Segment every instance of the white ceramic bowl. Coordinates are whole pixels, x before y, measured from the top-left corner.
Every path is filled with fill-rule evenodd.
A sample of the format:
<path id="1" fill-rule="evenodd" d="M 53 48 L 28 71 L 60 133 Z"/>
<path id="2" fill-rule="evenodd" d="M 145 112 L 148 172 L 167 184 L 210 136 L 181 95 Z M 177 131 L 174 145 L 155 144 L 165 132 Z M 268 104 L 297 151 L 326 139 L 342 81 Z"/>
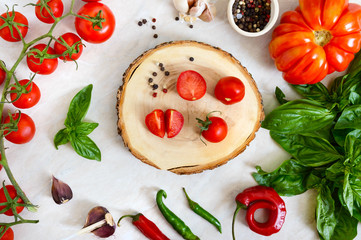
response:
<path id="1" fill-rule="evenodd" d="M 266 33 L 272 29 L 276 22 L 278 18 L 279 14 L 279 5 L 278 0 L 271 0 L 271 10 L 270 19 L 264 29 L 259 32 L 248 32 L 243 30 L 238 27 L 234 21 L 232 10 L 233 5 L 235 1 L 236 0 L 230 0 L 228 5 L 227 12 L 228 20 L 233 29 L 239 33 L 239 34 L 250 37 L 257 37 L 262 35 Z"/>

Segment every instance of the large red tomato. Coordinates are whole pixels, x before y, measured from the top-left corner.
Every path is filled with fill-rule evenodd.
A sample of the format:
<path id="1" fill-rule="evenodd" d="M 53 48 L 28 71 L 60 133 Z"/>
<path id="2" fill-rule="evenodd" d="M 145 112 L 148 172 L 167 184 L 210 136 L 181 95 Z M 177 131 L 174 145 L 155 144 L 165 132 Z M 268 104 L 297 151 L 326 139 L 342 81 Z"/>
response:
<path id="1" fill-rule="evenodd" d="M 11 42 L 17 42 L 21 40 L 19 33 L 20 32 L 21 35 L 24 39 L 28 31 L 28 21 L 26 17 L 22 14 L 18 12 L 14 11 L 14 15 L 13 12 L 4 13 L 1 15 L 0 22 L 0 26 L 6 26 L 0 29 L 0 36 L 5 40 Z M 19 32 L 14 27 L 13 24 L 17 25 Z"/>
<path id="2" fill-rule="evenodd" d="M 37 3 L 38 6 L 35 7 L 35 13 L 38 19 L 43 22 L 46 23 L 50 24 L 55 22 L 54 18 L 49 14 L 48 10 L 44 7 L 39 5 L 40 1 L 40 0 Z M 60 0 L 51 0 L 47 2 L 46 3 L 50 11 L 53 13 L 54 17 L 58 18 L 62 16 L 64 7 L 63 4 L 64 3 Z"/>
<path id="3" fill-rule="evenodd" d="M 355 53 L 359 51 L 361 47 L 361 6 L 356 4 L 350 3 L 346 0 L 299 0 L 299 6 L 293 11 L 289 11 L 284 13 L 281 18 L 281 24 L 274 30 L 269 48 L 271 56 L 275 61 L 276 67 L 283 72 L 283 76 L 285 80 L 292 84 L 312 84 L 321 81 L 326 75 L 335 71 L 344 71 L 353 59 Z"/>
<path id="4" fill-rule="evenodd" d="M 89 17 L 96 22 L 92 22 L 88 20 L 77 17 L 75 20 L 75 24 L 76 30 L 80 37 L 86 41 L 92 43 L 100 43 L 104 42 L 109 39 L 112 35 L 114 31 L 116 23 L 115 22 L 115 18 L 110 8 L 103 4 L 98 2 L 89 2 L 82 7 L 78 12 L 78 15 Z"/>

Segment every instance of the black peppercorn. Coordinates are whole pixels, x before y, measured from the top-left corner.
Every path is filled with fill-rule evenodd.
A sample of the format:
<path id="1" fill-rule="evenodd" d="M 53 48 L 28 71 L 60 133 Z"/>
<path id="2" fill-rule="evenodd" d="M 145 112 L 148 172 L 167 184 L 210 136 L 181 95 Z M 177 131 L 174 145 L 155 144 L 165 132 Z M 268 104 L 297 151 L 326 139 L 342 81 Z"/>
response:
<path id="1" fill-rule="evenodd" d="M 146 24 L 147 22 L 146 18 L 145 20 L 144 18 L 142 21 L 143 24 Z"/>
<path id="2" fill-rule="evenodd" d="M 142 26 L 143 24 L 140 20 L 138 23 L 139 26 Z"/>
<path id="3" fill-rule="evenodd" d="M 171 74 L 167 71 L 165 71 L 165 75 L 168 76 Z"/>
<path id="4" fill-rule="evenodd" d="M 158 75 L 156 74 L 158 73 L 154 72 L 152 74 L 154 77 Z"/>
<path id="5" fill-rule="evenodd" d="M 155 84 L 151 87 L 153 87 L 153 91 L 154 90 L 158 89 L 158 84 Z"/>
<path id="6" fill-rule="evenodd" d="M 175 17 L 175 21 L 179 21 L 181 19 L 179 17 Z"/>
<path id="7" fill-rule="evenodd" d="M 154 26 L 153 24 L 152 29 L 155 30 L 156 28 L 155 24 Z"/>
<path id="8" fill-rule="evenodd" d="M 192 57 L 189 58 L 190 61 L 194 61 L 194 58 Z"/>
<path id="9" fill-rule="evenodd" d="M 160 70 L 163 71 L 166 69 L 163 67 L 161 67 Z"/>
<path id="10" fill-rule="evenodd" d="M 152 77 L 151 79 L 150 77 L 148 80 L 149 83 L 152 83 L 153 81 Z"/>
<path id="11" fill-rule="evenodd" d="M 158 38 L 158 34 L 154 34 L 153 36 L 154 38 Z"/>

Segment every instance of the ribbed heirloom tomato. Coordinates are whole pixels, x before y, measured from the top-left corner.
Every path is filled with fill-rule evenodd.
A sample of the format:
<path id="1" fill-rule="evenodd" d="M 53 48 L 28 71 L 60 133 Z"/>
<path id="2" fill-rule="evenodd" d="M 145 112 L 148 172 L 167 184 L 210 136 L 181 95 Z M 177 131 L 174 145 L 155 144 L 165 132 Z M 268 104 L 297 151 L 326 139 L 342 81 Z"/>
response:
<path id="1" fill-rule="evenodd" d="M 274 30 L 269 48 L 271 56 L 275 61 L 276 67 L 283 72 L 283 76 L 286 81 L 292 84 L 313 84 L 322 80 L 326 75 L 336 71 L 344 71 L 353 59 L 355 53 L 359 51 L 361 47 L 361 6 L 356 4 L 350 3 L 346 0 L 299 0 L 299 6 L 293 11 L 289 11 L 284 13 L 281 18 L 281 24 Z"/>

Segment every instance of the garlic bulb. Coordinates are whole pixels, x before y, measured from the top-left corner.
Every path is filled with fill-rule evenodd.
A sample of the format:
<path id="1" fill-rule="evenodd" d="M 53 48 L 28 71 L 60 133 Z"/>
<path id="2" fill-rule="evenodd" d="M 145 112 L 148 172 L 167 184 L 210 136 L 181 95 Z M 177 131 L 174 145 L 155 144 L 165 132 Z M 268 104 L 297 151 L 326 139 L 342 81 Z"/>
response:
<path id="1" fill-rule="evenodd" d="M 211 1 L 213 0 L 173 0 L 174 5 L 175 7 L 179 12 L 182 19 L 188 22 L 192 22 L 194 20 L 198 18 L 204 21 L 209 22 L 213 20 L 215 16 L 215 7 L 213 3 Z"/>

